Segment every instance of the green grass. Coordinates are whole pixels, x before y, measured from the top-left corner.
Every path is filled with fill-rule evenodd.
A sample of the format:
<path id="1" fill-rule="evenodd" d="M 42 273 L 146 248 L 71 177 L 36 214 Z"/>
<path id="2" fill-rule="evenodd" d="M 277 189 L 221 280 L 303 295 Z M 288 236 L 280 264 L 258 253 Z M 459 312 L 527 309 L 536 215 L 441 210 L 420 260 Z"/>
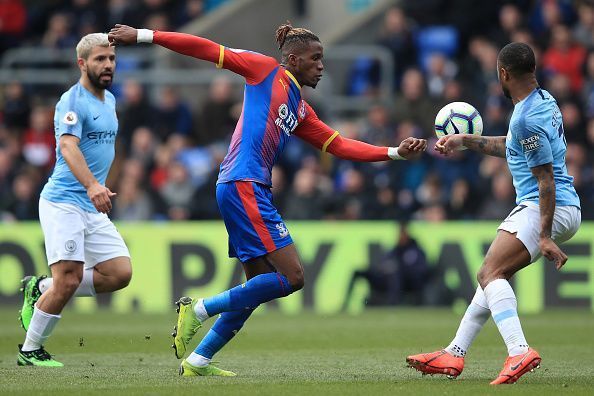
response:
<path id="1" fill-rule="evenodd" d="M 295 317 L 271 313 L 253 317 L 238 337 L 216 357 L 221 367 L 239 373 L 236 378 L 182 378 L 177 375 L 178 363 L 170 348 L 170 332 L 176 315 L 117 315 L 106 311 L 86 316 L 67 311 L 46 347 L 67 367 L 53 368 L 16 367 L 16 345 L 22 342 L 24 333 L 17 324 L 15 311 L 0 310 L 0 394 L 87 395 L 122 394 L 131 395 L 203 395 L 337 395 L 426 394 L 461 395 L 494 394 L 592 394 L 594 385 L 594 315 L 587 311 L 554 311 L 539 315 L 521 317 L 529 341 L 543 356 L 542 368 L 523 377 L 517 385 L 494 387 L 487 385 L 498 373 L 506 355 L 505 347 L 492 322 L 488 323 L 468 355 L 465 371 L 459 379 L 452 381 L 440 376 L 423 376 L 405 366 L 404 358 L 409 354 L 433 350 L 447 345 L 456 329 L 460 316 L 444 310 L 372 310 L 358 316 L 341 315 L 325 317 L 307 313 Z"/>

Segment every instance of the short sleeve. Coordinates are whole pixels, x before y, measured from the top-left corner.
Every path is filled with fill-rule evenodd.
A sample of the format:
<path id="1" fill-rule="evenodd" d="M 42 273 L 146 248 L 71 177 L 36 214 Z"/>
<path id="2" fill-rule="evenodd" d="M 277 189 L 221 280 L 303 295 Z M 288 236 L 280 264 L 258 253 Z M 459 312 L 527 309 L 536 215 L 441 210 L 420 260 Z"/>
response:
<path id="1" fill-rule="evenodd" d="M 531 168 L 553 162 L 553 156 L 548 133 L 544 124 L 536 119 L 530 117 L 520 122 L 517 138 L 528 165 Z"/>
<path id="2" fill-rule="evenodd" d="M 67 134 L 75 136 L 81 139 L 83 126 L 85 118 L 86 110 L 84 105 L 81 100 L 74 100 L 71 95 L 65 100 L 61 99 L 56 106 L 55 117 L 54 115 L 55 125 L 55 133 L 57 137 Z"/>

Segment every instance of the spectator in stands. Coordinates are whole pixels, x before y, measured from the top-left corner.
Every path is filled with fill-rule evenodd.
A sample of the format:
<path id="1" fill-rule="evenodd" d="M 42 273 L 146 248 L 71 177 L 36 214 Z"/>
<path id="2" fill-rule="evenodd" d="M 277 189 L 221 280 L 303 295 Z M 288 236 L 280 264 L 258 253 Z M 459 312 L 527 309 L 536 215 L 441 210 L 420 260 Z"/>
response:
<path id="1" fill-rule="evenodd" d="M 476 99 L 475 103 L 482 109 L 485 98 L 485 92 L 489 92 L 491 86 L 498 86 L 498 80 L 496 66 L 498 50 L 493 43 L 483 37 L 473 37 L 470 41 L 468 47 L 468 53 L 464 63 L 462 75 L 465 79 L 470 90 L 469 95 Z"/>
<path id="2" fill-rule="evenodd" d="M 18 46 L 20 41 L 23 37 L 26 28 L 27 14 L 26 8 L 21 0 L 0 0 L 0 55 L 2 55 L 5 50 Z"/>
<path id="3" fill-rule="evenodd" d="M 150 174 L 150 187 L 156 191 L 159 191 L 163 187 L 166 182 L 168 177 L 167 170 L 172 160 L 172 155 L 171 150 L 168 146 L 164 145 L 160 145 L 155 149 L 154 160 L 154 166 Z"/>
<path id="4" fill-rule="evenodd" d="M 3 119 L 5 126 L 12 129 L 23 130 L 27 127 L 29 122 L 30 106 L 30 99 L 26 94 L 23 85 L 19 82 L 14 81 L 7 84 L 4 90 L 5 95 L 2 109 Z"/>
<path id="5" fill-rule="evenodd" d="M 190 209 L 194 192 L 194 188 L 189 178 L 187 170 L 180 162 L 174 161 L 169 165 L 167 180 L 159 191 L 160 196 L 166 206 L 167 217 L 172 220 L 188 220 L 190 217 Z"/>
<path id="6" fill-rule="evenodd" d="M 578 102 L 568 101 L 560 105 L 560 109 L 563 117 L 563 126 L 566 139 L 569 142 L 576 142 L 582 144 L 586 143 L 585 125 Z"/>
<path id="7" fill-rule="evenodd" d="M 150 128 L 142 126 L 135 129 L 132 135 L 132 138 L 129 156 L 140 161 L 146 169 L 151 169 L 152 167 L 156 149 L 157 147 L 157 143 L 154 134 Z"/>
<path id="8" fill-rule="evenodd" d="M 500 48 L 513 41 L 512 36 L 523 26 L 523 18 L 517 5 L 512 3 L 513 4 L 506 4 L 502 6 L 499 12 L 499 25 L 494 28 L 490 36 Z"/>
<path id="9" fill-rule="evenodd" d="M 107 25 L 107 16 L 105 7 L 94 0 L 72 0 L 68 6 L 64 8 L 63 12 L 69 14 L 73 24 L 73 31 L 77 37 L 82 37 L 88 34 L 99 31 L 103 31 Z"/>
<path id="10" fill-rule="evenodd" d="M 27 168 L 19 173 L 14 179 L 11 187 L 8 193 L 5 209 L 9 214 L 8 219 L 17 220 L 34 220 L 38 219 L 38 186 L 40 179 L 38 172 L 33 168 Z"/>
<path id="11" fill-rule="evenodd" d="M 390 50 L 393 56 L 395 71 L 395 78 L 396 88 L 400 85 L 401 78 L 405 70 L 413 65 L 416 60 L 416 51 L 413 39 L 413 32 L 414 28 L 412 22 L 408 20 L 402 8 L 394 7 L 388 10 L 385 15 L 382 28 L 376 43 L 385 47 Z"/>
<path id="12" fill-rule="evenodd" d="M 295 220 L 318 219 L 323 217 L 322 207 L 319 203 L 324 199 L 317 186 L 318 176 L 312 168 L 303 168 L 296 173 L 292 187 L 285 200 L 284 215 L 285 218 Z"/>
<path id="13" fill-rule="evenodd" d="M 134 6 L 135 4 L 130 2 L 126 0 L 109 0 L 107 7 L 107 14 L 106 18 L 107 22 L 107 26 L 113 26 L 117 23 L 121 23 L 125 24 L 134 25 L 143 22 L 137 18 L 137 11 Z"/>
<path id="14" fill-rule="evenodd" d="M 434 116 L 428 116 L 436 113 L 435 108 L 426 94 L 424 77 L 420 71 L 415 68 L 411 68 L 404 73 L 401 86 L 401 93 L 397 95 L 394 104 L 396 121 L 399 122 L 406 120 L 410 120 L 421 127 L 423 132 L 423 138 L 434 136 L 433 128 Z"/>
<path id="15" fill-rule="evenodd" d="M 204 0 L 187 0 L 178 5 L 177 11 L 174 14 L 174 18 L 173 23 L 178 27 L 185 25 L 203 16 L 204 12 Z"/>
<path id="16" fill-rule="evenodd" d="M 165 13 L 155 13 L 148 16 L 143 25 L 152 30 L 156 30 L 165 31 L 170 30 L 171 25 L 169 16 Z"/>
<path id="17" fill-rule="evenodd" d="M 162 142 L 169 136 L 174 134 L 178 134 L 189 137 L 193 128 L 193 121 L 191 112 L 187 103 L 181 99 L 177 91 L 172 86 L 166 86 L 161 91 L 159 95 L 159 100 L 156 111 L 156 116 L 154 122 L 154 131 Z"/>
<path id="18" fill-rule="evenodd" d="M 55 159 L 55 140 L 53 128 L 53 122 L 49 108 L 41 106 L 36 106 L 32 111 L 30 117 L 30 126 L 23 135 L 22 140 L 22 154 L 27 163 L 43 169 L 45 173 L 52 169 Z"/>
<path id="19" fill-rule="evenodd" d="M 542 61 L 544 70 L 549 73 L 556 73 L 565 75 L 569 78 L 572 91 L 577 94 L 582 89 L 583 81 L 582 69 L 586 58 L 586 49 L 580 44 L 575 42 L 572 37 L 569 29 L 563 25 L 557 25 L 553 27 L 551 34 L 551 44 L 545 52 Z"/>
<path id="20" fill-rule="evenodd" d="M 426 79 L 427 79 L 428 91 L 429 95 L 434 98 L 441 98 L 444 94 L 445 88 L 448 82 L 454 79 L 457 73 L 458 69 L 457 65 L 442 54 L 438 53 L 435 53 L 430 56 Z"/>
<path id="21" fill-rule="evenodd" d="M 470 185 L 466 179 L 460 178 L 454 181 L 447 197 L 447 206 L 446 204 L 447 218 L 450 220 L 467 220 L 473 218 L 477 207 L 478 198 Z"/>
<path id="22" fill-rule="evenodd" d="M 76 36 L 72 33 L 72 25 L 70 16 L 65 13 L 56 13 L 51 16 L 48 23 L 48 27 L 42 38 L 41 43 L 44 47 L 50 48 L 63 49 L 71 48 L 76 46 L 77 40 Z"/>
<path id="23" fill-rule="evenodd" d="M 394 125 L 392 125 L 387 107 L 378 104 L 373 106 L 368 110 L 366 119 L 362 128 L 361 136 L 361 140 L 376 145 L 385 145 L 394 141 Z"/>
<path id="24" fill-rule="evenodd" d="M 594 51 L 590 51 L 587 56 L 586 61 L 584 68 L 584 78 L 585 76 L 584 86 L 581 95 L 581 101 L 583 104 L 584 116 L 590 118 L 594 118 Z"/>
<path id="25" fill-rule="evenodd" d="M 14 176 L 15 166 L 15 162 L 13 157 L 7 149 L 1 146 L 0 147 L 0 211 L 5 211 L 11 198 L 10 193 L 12 187 L 12 183 Z"/>
<path id="26" fill-rule="evenodd" d="M 572 33 L 577 42 L 584 46 L 585 48 L 592 49 L 594 46 L 594 6 L 591 2 L 585 1 L 581 1 L 577 4 L 578 22 L 574 27 Z"/>
<path id="27" fill-rule="evenodd" d="M 151 127 L 154 125 L 154 120 L 156 111 L 145 95 L 144 89 L 138 81 L 129 79 L 125 81 L 123 88 L 123 98 L 118 102 L 119 106 L 119 128 L 118 138 L 121 138 L 127 150 L 129 150 L 133 131 L 142 126 Z"/>
<path id="28" fill-rule="evenodd" d="M 237 120 L 233 115 L 232 111 L 236 102 L 233 97 L 233 88 L 231 82 L 227 76 L 217 76 L 212 82 L 209 89 L 209 95 L 202 107 L 200 111 L 200 116 L 195 133 L 195 143 L 201 145 L 225 140 L 229 139 L 234 130 Z"/>
<path id="29" fill-rule="evenodd" d="M 478 213 L 478 218 L 485 220 L 498 220 L 506 217 L 512 211 L 515 206 L 515 192 L 509 172 L 500 172 L 495 174 L 491 180 L 491 189 L 490 194 L 486 194 Z"/>
<path id="30" fill-rule="evenodd" d="M 138 181 L 130 177 L 125 177 L 120 180 L 117 187 L 118 196 L 114 203 L 112 214 L 113 220 L 126 221 L 136 221 L 149 220 L 152 218 L 154 210 L 152 202 L 149 195 L 141 187 Z"/>

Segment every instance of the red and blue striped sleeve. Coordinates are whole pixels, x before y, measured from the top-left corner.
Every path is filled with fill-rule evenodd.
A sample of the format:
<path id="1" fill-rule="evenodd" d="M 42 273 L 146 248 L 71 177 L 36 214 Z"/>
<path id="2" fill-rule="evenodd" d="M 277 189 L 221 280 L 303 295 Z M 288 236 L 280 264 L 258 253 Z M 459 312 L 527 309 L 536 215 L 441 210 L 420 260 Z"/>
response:
<path id="1" fill-rule="evenodd" d="M 276 59 L 255 52 L 228 48 L 222 45 L 201 37 L 183 33 L 155 31 L 153 35 L 153 43 L 157 44 L 181 54 L 208 61 L 215 63 L 218 68 L 225 68 L 245 77 L 247 83 L 251 85 L 260 83 L 274 68 L 278 66 Z"/>
<path id="2" fill-rule="evenodd" d="M 323 152 L 328 152 L 340 158 L 353 161 L 370 162 L 384 161 L 392 159 L 388 155 L 388 148 L 368 144 L 357 140 L 341 137 L 338 131 L 335 131 L 319 119 L 314 111 L 309 104 L 305 103 L 306 107 L 306 115 L 295 130 L 293 134 L 306 141 Z"/>

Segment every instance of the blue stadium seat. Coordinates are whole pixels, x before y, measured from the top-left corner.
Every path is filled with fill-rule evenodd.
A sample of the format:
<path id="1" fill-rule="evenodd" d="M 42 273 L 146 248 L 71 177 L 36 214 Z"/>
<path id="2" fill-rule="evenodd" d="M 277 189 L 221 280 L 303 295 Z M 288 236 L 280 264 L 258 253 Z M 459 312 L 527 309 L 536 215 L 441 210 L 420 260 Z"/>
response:
<path id="1" fill-rule="evenodd" d="M 449 57 L 451 57 L 456 54 L 459 46 L 459 35 L 457 30 L 455 27 L 447 25 L 442 25 L 440 26 L 429 26 L 418 30 L 415 40 L 418 54 L 418 62 L 421 68 L 426 72 L 430 56 L 435 53 L 440 53 Z"/>

